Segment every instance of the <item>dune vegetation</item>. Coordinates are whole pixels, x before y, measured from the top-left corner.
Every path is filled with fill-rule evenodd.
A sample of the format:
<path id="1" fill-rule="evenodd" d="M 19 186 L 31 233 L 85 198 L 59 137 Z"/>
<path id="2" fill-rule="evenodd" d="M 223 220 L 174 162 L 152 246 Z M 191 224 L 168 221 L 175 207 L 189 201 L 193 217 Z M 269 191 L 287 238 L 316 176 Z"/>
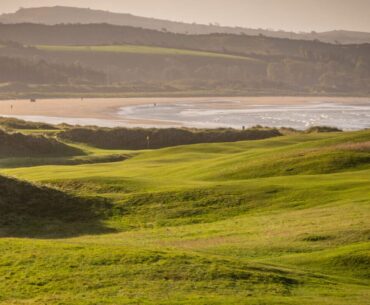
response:
<path id="1" fill-rule="evenodd" d="M 354 132 L 325 132 L 297 133 L 265 139 L 226 143 L 210 143 L 136 151 L 99 149 L 83 144 L 64 143 L 83 150 L 92 163 L 60 165 L 61 157 L 56 156 L 46 165 L 33 166 L 33 157 L 9 167 L 0 158 L 0 233 L 0 304 L 256 304 L 323 304 L 338 305 L 369 304 L 370 264 L 369 222 L 370 210 L 370 130 Z M 125 153 L 128 158 L 100 163 L 93 159 Z"/>
<path id="2" fill-rule="evenodd" d="M 83 155 L 82 151 L 81 151 L 76 148 L 67 145 L 52 138 L 41 135 L 26 135 L 18 132 L 14 133 L 8 133 L 0 129 L 0 157 L 33 157 L 62 156 L 66 156 Z"/>
<path id="3" fill-rule="evenodd" d="M 282 135 L 278 129 L 258 127 L 242 130 L 238 130 L 229 128 L 211 129 L 163 128 L 107 128 L 93 127 L 87 128 L 81 127 L 79 128 L 69 128 L 58 133 L 58 137 L 63 140 L 82 143 L 105 149 L 130 149 L 134 150 L 143 149 L 151 149 L 168 147 L 181 145 L 205 143 L 232 142 L 247 140 L 254 140 L 274 137 Z"/>

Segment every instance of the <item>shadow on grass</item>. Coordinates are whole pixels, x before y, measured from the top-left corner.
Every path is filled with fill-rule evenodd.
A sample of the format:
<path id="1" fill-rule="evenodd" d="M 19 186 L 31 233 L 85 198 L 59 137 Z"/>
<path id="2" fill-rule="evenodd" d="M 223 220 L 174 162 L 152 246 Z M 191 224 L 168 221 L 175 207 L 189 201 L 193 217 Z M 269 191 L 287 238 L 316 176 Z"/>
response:
<path id="1" fill-rule="evenodd" d="M 132 156 L 120 154 L 115 155 L 99 156 L 90 156 L 68 157 L 44 157 L 4 158 L 0 158 L 0 168 L 9 168 L 28 167 L 48 165 L 76 165 L 91 164 L 106 163 L 119 162 L 124 161 L 130 158 Z"/>
<path id="2" fill-rule="evenodd" d="M 98 198 L 88 199 L 76 197 L 57 190 L 5 177 L 0 177 L 0 237 L 19 237 L 42 238 L 61 238 L 93 234 L 101 234 L 113 232 L 114 230 L 105 226 L 103 221 L 110 215 L 113 205 L 106 199 Z"/>

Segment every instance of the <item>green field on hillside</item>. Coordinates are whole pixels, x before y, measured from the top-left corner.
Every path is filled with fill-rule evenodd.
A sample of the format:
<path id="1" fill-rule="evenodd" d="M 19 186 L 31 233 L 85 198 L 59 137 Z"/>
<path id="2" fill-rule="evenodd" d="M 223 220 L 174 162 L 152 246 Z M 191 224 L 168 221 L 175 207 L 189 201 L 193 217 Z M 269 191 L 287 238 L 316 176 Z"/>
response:
<path id="1" fill-rule="evenodd" d="M 27 181 L 6 180 L 7 189 L 0 201 L 7 209 L 7 217 L 0 218 L 0 304 L 115 304 L 197 304 L 271 304 L 370 305 L 370 130 L 358 132 L 295 134 L 262 140 L 231 143 L 201 144 L 133 152 L 103 150 L 76 143 L 66 143 L 84 151 L 89 164 L 73 163 L 63 166 L 60 158 L 49 159 L 48 165 L 36 166 L 40 160 L 32 159 L 0 159 L 0 175 Z M 42 220 L 39 215 L 46 207 L 38 201 L 50 194 L 56 198 Z M 9 192 L 18 190 L 27 189 L 26 195 L 17 197 L 17 206 L 8 205 L 13 199 Z M 126 156 L 125 160 L 94 160 L 122 154 Z M 22 201 L 30 203 L 22 210 Z"/>
<path id="2" fill-rule="evenodd" d="M 171 55 L 192 56 L 201 57 L 222 58 L 226 59 L 249 60 L 256 60 L 247 57 L 241 56 L 232 55 L 213 52 L 197 51 L 191 50 L 170 48 L 149 46 L 135 45 L 118 45 L 96 46 L 58 46 L 44 45 L 40 45 L 35 47 L 43 51 L 75 52 L 97 52 L 120 53 L 138 54 L 145 55 Z"/>

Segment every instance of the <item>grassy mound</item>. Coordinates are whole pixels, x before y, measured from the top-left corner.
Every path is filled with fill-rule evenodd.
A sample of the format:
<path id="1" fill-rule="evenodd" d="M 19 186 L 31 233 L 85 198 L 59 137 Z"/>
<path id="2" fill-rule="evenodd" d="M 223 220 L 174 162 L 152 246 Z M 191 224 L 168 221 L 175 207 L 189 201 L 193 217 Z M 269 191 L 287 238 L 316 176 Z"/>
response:
<path id="1" fill-rule="evenodd" d="M 38 122 L 31 122 L 18 119 L 14 118 L 10 118 L 0 117 L 0 126 L 1 126 L 6 129 L 10 129 L 31 130 L 58 130 L 58 128 L 54 125 Z"/>
<path id="2" fill-rule="evenodd" d="M 0 241 L 0 253 L 2 265 L 7 267 L 0 267 L 7 278 L 7 282 L 16 283 L 16 279 L 8 270 L 16 265 L 20 268 L 26 270 L 22 284 L 24 288 L 16 297 L 13 289 L 1 282 L 0 287 L 2 292 L 1 299 L 10 304 L 12 300 L 22 299 L 28 302 L 37 294 L 39 304 L 46 304 L 64 302 L 71 304 L 89 304 L 88 300 L 93 300 L 97 304 L 225 304 L 233 300 L 239 304 L 247 304 L 244 299 L 248 298 L 248 304 L 261 304 L 257 301 L 267 291 L 271 292 L 271 298 L 281 295 L 289 296 L 296 290 L 303 279 L 299 280 L 296 273 L 260 265 L 240 262 L 225 258 L 217 258 L 185 253 L 181 251 L 174 251 L 130 249 L 123 249 L 118 247 L 94 245 L 87 247 L 79 245 L 68 245 L 37 242 L 22 244 L 18 242 L 9 243 Z M 195 288 L 203 292 L 202 296 L 193 293 Z M 18 253 L 17 261 L 9 254 L 12 252 Z M 35 274 L 30 271 L 31 266 L 40 271 Z M 139 287 L 146 287 L 144 294 Z M 57 279 L 58 285 L 54 284 Z"/>
<path id="3" fill-rule="evenodd" d="M 54 165 L 0 169 L 2 173 L 58 188 L 72 195 L 6 178 L 0 188 L 0 199 L 7 198 L 7 202 L 0 207 L 7 212 L 7 228 L 12 219 L 32 237 L 50 237 L 42 240 L 2 238 L 0 242 L 0 304 L 145 304 L 152 305 L 267 304 L 275 305 L 312 304 L 337 305 L 368 304 L 369 270 L 370 160 L 370 130 L 357 132 L 301 133 L 255 141 L 202 144 L 132 152 L 129 159 L 120 162 L 59 166 Z M 89 147 L 97 155 L 105 156 L 114 152 Z M 96 196 L 106 201 L 96 203 Z M 40 234 L 29 234 L 40 231 L 39 225 L 44 231 Z M 107 235 L 107 227 L 115 229 Z M 5 236 L 23 236 L 18 233 Z"/>
<path id="4" fill-rule="evenodd" d="M 248 213 L 257 213 L 274 209 L 305 208 L 334 202 L 339 199 L 349 199 L 355 194 L 360 200 L 357 190 L 363 187 L 361 180 L 351 179 L 345 176 L 335 176 L 335 174 L 370 169 L 370 152 L 366 147 L 370 136 L 368 131 L 352 133 L 305 134 L 255 141 L 215 144 L 202 144 L 191 146 L 180 146 L 141 153 L 123 162 L 66 167 L 57 169 L 53 166 L 41 168 L 35 173 L 33 169 L 9 170 L 8 173 L 17 174 L 21 173 L 21 177 L 51 184 L 79 195 L 94 194 L 111 198 L 117 203 L 114 213 L 120 224 L 125 228 L 174 226 L 198 223 L 208 223 Z M 336 180 L 333 184 L 328 177 L 329 173 Z M 53 177 L 48 177 L 49 171 L 53 171 Z M 301 175 L 313 176 L 308 178 Z"/>
<path id="5" fill-rule="evenodd" d="M 309 128 L 308 128 L 306 132 L 310 133 L 317 132 L 321 133 L 324 132 L 339 132 L 343 131 L 335 127 L 325 126 L 314 126 Z"/>
<path id="6" fill-rule="evenodd" d="M 300 254 L 289 257 L 282 257 L 286 264 L 287 262 L 295 264 L 298 266 L 308 267 L 319 271 L 324 271 L 341 276 L 351 276 L 358 279 L 361 278 L 369 280 L 370 278 L 370 247 L 369 243 L 364 242 L 360 243 L 356 243 L 351 245 L 347 245 L 332 249 L 327 249 L 314 253 L 309 256 Z M 369 235 L 369 231 L 364 231 L 364 236 Z"/>
<path id="7" fill-rule="evenodd" d="M 91 228 L 98 225 L 95 224 L 103 214 L 105 208 L 110 206 L 102 201 L 81 199 L 50 188 L 42 187 L 13 179 L 7 178 L 0 176 L 0 229 L 1 235 L 33 235 L 43 234 L 52 236 L 60 233 L 62 234 L 68 232 L 68 227 L 78 223 L 81 228 L 83 223 L 89 223 Z M 76 233 L 81 233 L 79 229 Z"/>
<path id="8" fill-rule="evenodd" d="M 6 133 L 0 129 L 0 157 L 24 157 L 47 156 L 68 156 L 79 155 L 84 154 L 80 150 L 67 145 L 56 140 L 51 138 L 47 138 L 43 136 L 38 136 L 24 135 L 20 133 Z"/>
<path id="9" fill-rule="evenodd" d="M 116 128 L 112 129 L 106 128 L 73 128 L 58 134 L 61 139 L 88 144 L 96 147 L 110 149 L 131 149 L 135 150 L 144 149 L 152 149 L 189 144 L 204 143 L 234 142 L 238 141 L 264 139 L 281 135 L 279 131 L 275 129 L 253 129 L 240 131 L 233 129 L 218 129 L 214 130 L 190 129 L 140 129 Z"/>

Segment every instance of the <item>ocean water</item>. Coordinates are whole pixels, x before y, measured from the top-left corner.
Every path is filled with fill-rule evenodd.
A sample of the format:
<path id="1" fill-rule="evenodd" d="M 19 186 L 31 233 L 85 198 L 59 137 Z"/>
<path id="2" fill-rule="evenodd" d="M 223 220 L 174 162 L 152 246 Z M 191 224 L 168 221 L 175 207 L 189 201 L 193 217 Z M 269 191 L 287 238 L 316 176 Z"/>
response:
<path id="1" fill-rule="evenodd" d="M 297 105 L 253 105 L 243 106 L 237 101 L 217 101 L 219 102 L 191 103 L 179 103 L 155 105 L 143 105 L 121 108 L 119 114 L 123 116 L 140 120 L 145 119 L 180 123 L 184 126 L 191 127 L 206 127 L 210 128 L 225 127 L 241 128 L 242 126 L 249 127 L 257 125 L 272 127 L 290 127 L 298 129 L 306 129 L 312 126 L 323 125 L 337 127 L 346 130 L 354 130 L 370 128 L 370 100 L 368 105 L 329 103 L 322 102 Z"/>

